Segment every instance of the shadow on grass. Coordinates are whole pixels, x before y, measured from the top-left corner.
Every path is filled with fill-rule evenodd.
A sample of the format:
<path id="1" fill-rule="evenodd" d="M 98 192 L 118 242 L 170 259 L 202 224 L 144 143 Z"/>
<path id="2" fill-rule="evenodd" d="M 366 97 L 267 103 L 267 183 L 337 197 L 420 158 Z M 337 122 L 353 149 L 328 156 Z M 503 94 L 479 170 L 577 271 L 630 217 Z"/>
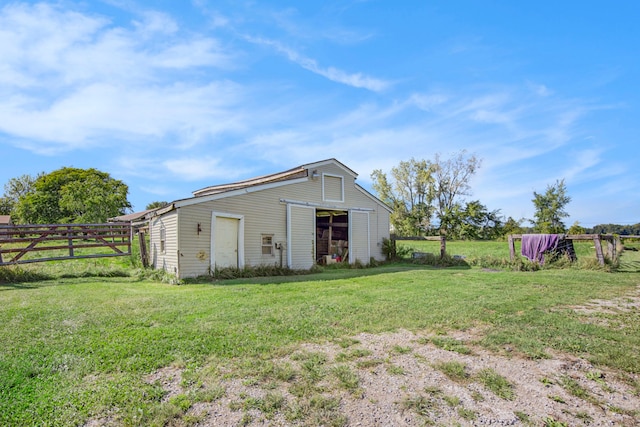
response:
<path id="1" fill-rule="evenodd" d="M 81 269 L 54 269 L 50 271 L 45 271 L 35 270 L 18 266 L 4 266 L 0 268 L 0 290 L 23 289 L 35 289 L 44 286 L 51 286 L 57 284 L 62 284 L 66 280 L 105 278 L 130 278 L 133 274 L 133 270 L 121 269 L 97 268 Z"/>
<path id="2" fill-rule="evenodd" d="M 414 270 L 434 271 L 441 270 L 468 270 L 472 268 L 465 262 L 459 262 L 455 265 L 447 266 L 438 266 L 407 261 L 401 261 L 369 267 L 355 268 L 347 266 L 339 266 L 317 267 L 312 270 L 289 270 L 284 274 L 277 274 L 275 270 L 270 274 L 262 274 L 250 269 L 240 270 L 218 276 L 202 276 L 195 278 L 188 278 L 178 282 L 182 285 L 195 285 L 204 284 L 220 286 L 227 286 L 251 284 L 262 285 L 298 282 L 327 281 L 372 276 Z M 7 290 L 36 289 L 45 286 L 64 285 L 70 282 L 77 283 L 83 279 L 125 279 L 129 281 L 148 280 L 169 283 L 164 281 L 160 270 L 142 270 L 134 268 L 128 269 L 119 268 L 115 269 L 104 268 L 70 269 L 51 269 L 45 272 L 22 268 L 18 266 L 0 267 L 0 291 Z"/>
<path id="3" fill-rule="evenodd" d="M 379 266 L 363 268 L 347 268 L 343 267 L 339 268 L 326 268 L 320 267 L 322 271 L 288 275 L 284 276 L 270 276 L 234 278 L 222 279 L 210 276 L 203 276 L 195 278 L 183 279 L 183 285 L 200 284 L 209 284 L 219 286 L 226 286 L 246 284 L 268 285 L 277 284 L 282 284 L 296 282 L 304 282 L 336 280 L 363 277 L 414 270 L 434 271 L 437 270 L 469 270 L 471 267 L 466 263 L 454 266 L 442 267 L 406 262 L 408 263 L 397 263 Z"/>
<path id="4" fill-rule="evenodd" d="M 13 290 L 18 290 L 35 289 L 41 287 L 37 284 L 27 282 L 13 283 L 7 283 L 0 281 L 0 291 Z"/>
<path id="5" fill-rule="evenodd" d="M 636 273 L 640 272 L 640 261 L 629 261 L 627 262 L 620 262 L 619 266 L 616 268 L 616 272 L 619 273 Z"/>

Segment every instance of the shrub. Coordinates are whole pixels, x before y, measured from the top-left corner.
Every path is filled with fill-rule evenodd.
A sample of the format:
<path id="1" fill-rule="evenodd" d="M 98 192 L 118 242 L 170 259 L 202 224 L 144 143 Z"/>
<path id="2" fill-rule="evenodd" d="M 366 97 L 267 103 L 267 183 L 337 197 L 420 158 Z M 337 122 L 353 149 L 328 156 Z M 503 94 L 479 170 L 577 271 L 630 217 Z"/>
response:
<path id="1" fill-rule="evenodd" d="M 401 245 L 397 245 L 395 240 L 383 238 L 382 243 L 382 251 L 385 256 L 387 260 L 391 261 L 406 258 L 415 250 L 410 247 Z"/>
<path id="2" fill-rule="evenodd" d="M 465 258 L 454 256 L 447 254 L 443 257 L 439 257 L 429 253 L 425 254 L 425 255 L 418 258 L 412 258 L 411 262 L 415 264 L 426 265 L 430 265 L 436 267 L 458 267 L 463 266 L 468 267 L 469 265 Z"/>
<path id="3" fill-rule="evenodd" d="M 246 266 L 243 268 L 232 267 L 216 268 L 211 270 L 207 276 L 197 278 L 197 280 L 205 279 L 222 280 L 242 278 L 268 277 L 277 276 L 283 276 L 302 275 L 315 273 L 319 271 L 319 267 L 315 266 L 307 270 L 301 270 L 291 269 L 287 267 L 281 267 L 275 264 L 273 265 Z"/>

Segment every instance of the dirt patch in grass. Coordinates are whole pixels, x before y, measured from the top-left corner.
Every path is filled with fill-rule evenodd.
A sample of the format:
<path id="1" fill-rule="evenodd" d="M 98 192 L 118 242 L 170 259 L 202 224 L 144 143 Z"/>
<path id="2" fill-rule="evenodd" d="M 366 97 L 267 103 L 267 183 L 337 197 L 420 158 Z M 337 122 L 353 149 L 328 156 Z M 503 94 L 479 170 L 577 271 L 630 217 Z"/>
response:
<path id="1" fill-rule="evenodd" d="M 592 314 L 596 313 L 613 314 L 623 313 L 640 310 L 640 285 L 634 290 L 636 291 L 627 295 L 609 300 L 603 300 L 599 299 L 593 300 L 586 304 L 581 306 L 576 306 L 570 307 L 579 314 Z"/>
<path id="2" fill-rule="evenodd" d="M 563 426 L 601 425 L 640 426 L 640 376 L 594 366 L 584 359 L 547 350 L 549 358 L 532 360 L 514 352 L 497 354 L 475 345 L 483 335 L 481 328 L 438 335 L 403 330 L 385 334 L 362 334 L 323 344 L 306 344 L 289 351 L 282 350 L 283 356 L 270 360 L 246 361 L 240 366 L 227 365 L 213 369 L 203 384 L 214 383 L 224 391 L 208 402 L 196 402 L 183 414 L 168 421 L 167 425 L 217 426 L 369 426 L 482 425 Z M 594 300 L 584 306 L 571 308 L 582 314 L 626 312 L 640 308 L 640 286 L 632 294 L 609 301 Z M 184 393 L 178 368 L 170 367 L 149 376 L 146 381 L 160 383 L 167 393 L 165 399 Z"/>
<path id="3" fill-rule="evenodd" d="M 145 377 L 145 381 L 150 384 L 157 384 L 161 386 L 165 393 L 162 401 L 167 401 L 173 397 L 180 394 L 184 391 L 181 384 L 182 378 L 183 368 L 174 365 L 170 366 L 164 367 Z"/>
<path id="4" fill-rule="evenodd" d="M 353 426 L 491 425 L 545 425 L 554 420 L 571 426 L 588 425 L 609 425 L 632 426 L 640 424 L 640 399 L 637 386 L 640 378 L 628 375 L 624 378 L 614 372 L 595 368 L 587 361 L 567 355 L 555 354 L 551 359 L 531 360 L 494 354 L 463 342 L 459 334 L 449 339 L 458 341 L 467 351 L 461 352 L 443 349 L 434 344 L 431 336 L 401 331 L 391 334 L 361 334 L 339 343 L 307 344 L 285 357 L 271 361 L 271 368 L 252 378 L 232 378 L 221 381 L 226 393 L 215 401 L 193 405 L 185 415 L 190 420 L 189 425 L 206 426 L 280 426 L 303 425 Z M 180 393 L 177 372 L 173 370 L 160 372 L 150 378 L 165 385 L 168 395 Z M 186 425 L 174 420 L 174 425 Z"/>

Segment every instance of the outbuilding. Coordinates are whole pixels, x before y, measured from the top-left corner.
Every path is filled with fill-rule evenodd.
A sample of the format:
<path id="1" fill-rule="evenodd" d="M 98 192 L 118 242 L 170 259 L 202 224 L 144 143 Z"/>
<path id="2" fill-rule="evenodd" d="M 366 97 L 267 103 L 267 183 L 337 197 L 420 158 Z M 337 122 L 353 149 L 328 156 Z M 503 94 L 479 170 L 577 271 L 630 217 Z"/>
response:
<path id="1" fill-rule="evenodd" d="M 335 158 L 299 166 L 286 171 L 229 184 L 211 186 L 195 191 L 193 197 L 175 201 L 148 214 L 150 241 L 149 254 L 152 266 L 184 278 L 209 274 L 218 268 L 269 265 L 285 266 L 294 269 L 308 269 L 317 264 L 343 262 L 368 264 L 371 259 L 383 260 L 382 242 L 390 236 L 390 207 L 356 183 L 357 174 Z"/>

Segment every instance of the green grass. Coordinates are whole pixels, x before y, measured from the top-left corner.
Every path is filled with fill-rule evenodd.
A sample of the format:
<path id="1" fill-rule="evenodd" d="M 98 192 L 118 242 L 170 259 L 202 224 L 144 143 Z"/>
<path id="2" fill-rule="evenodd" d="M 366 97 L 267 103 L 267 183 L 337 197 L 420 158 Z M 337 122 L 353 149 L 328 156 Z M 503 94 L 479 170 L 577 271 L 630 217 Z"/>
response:
<path id="1" fill-rule="evenodd" d="M 448 361 L 446 362 L 438 362 L 433 365 L 434 368 L 440 371 L 444 374 L 450 379 L 454 381 L 461 382 L 465 381 L 469 378 L 469 374 L 466 367 L 463 363 L 455 361 Z"/>
<path id="2" fill-rule="evenodd" d="M 208 387 L 218 387 L 222 376 L 233 375 L 261 383 L 285 381 L 297 386 L 298 400 L 287 406 L 272 392 L 269 402 L 239 402 L 241 409 L 257 406 L 269 412 L 285 411 L 291 420 L 314 419 L 327 425 L 343 425 L 346 421 L 337 412 L 335 400 L 322 397 L 321 381 L 349 390 L 358 390 L 356 373 L 347 370 L 331 371 L 322 353 L 302 353 L 297 348 L 301 343 L 330 341 L 354 345 L 352 337 L 362 332 L 377 333 L 401 329 L 443 332 L 481 326 L 485 334 L 475 343 L 500 352 L 505 346 L 531 357 L 545 357 L 547 348 L 588 358 L 594 364 L 632 374 L 640 373 L 640 314 L 636 311 L 618 314 L 597 314 L 604 322 L 592 322 L 588 315 L 576 313 L 568 307 L 597 298 L 608 299 L 631 293 L 640 282 L 635 274 L 570 269 L 529 272 L 488 272 L 478 268 L 438 268 L 401 264 L 361 270 L 329 270 L 308 276 L 244 279 L 177 286 L 131 277 L 102 278 L 78 277 L 27 283 L 9 281 L 0 285 L 0 426 L 81 425 L 89 419 L 110 419 L 122 425 L 162 425 L 172 418 L 185 416 L 185 409 L 220 393 L 207 393 Z M 164 403 L 161 384 L 144 381 L 148 374 L 174 363 L 185 367 L 187 377 L 185 394 Z M 300 368 L 270 361 L 289 354 Z M 344 352 L 346 361 L 366 356 L 355 349 Z M 399 347 L 394 353 L 409 351 Z"/>
<path id="3" fill-rule="evenodd" d="M 426 342 L 431 342 L 436 346 L 445 350 L 449 351 L 453 351 L 462 354 L 470 354 L 472 353 L 471 349 L 462 342 L 454 338 L 443 336 L 436 336 L 429 339 L 425 339 Z"/>
<path id="4" fill-rule="evenodd" d="M 513 385 L 509 383 L 507 379 L 499 374 L 494 370 L 490 368 L 486 368 L 477 373 L 477 378 L 485 387 L 493 392 L 497 396 L 506 400 L 512 400 L 516 397 L 513 389 Z"/>

